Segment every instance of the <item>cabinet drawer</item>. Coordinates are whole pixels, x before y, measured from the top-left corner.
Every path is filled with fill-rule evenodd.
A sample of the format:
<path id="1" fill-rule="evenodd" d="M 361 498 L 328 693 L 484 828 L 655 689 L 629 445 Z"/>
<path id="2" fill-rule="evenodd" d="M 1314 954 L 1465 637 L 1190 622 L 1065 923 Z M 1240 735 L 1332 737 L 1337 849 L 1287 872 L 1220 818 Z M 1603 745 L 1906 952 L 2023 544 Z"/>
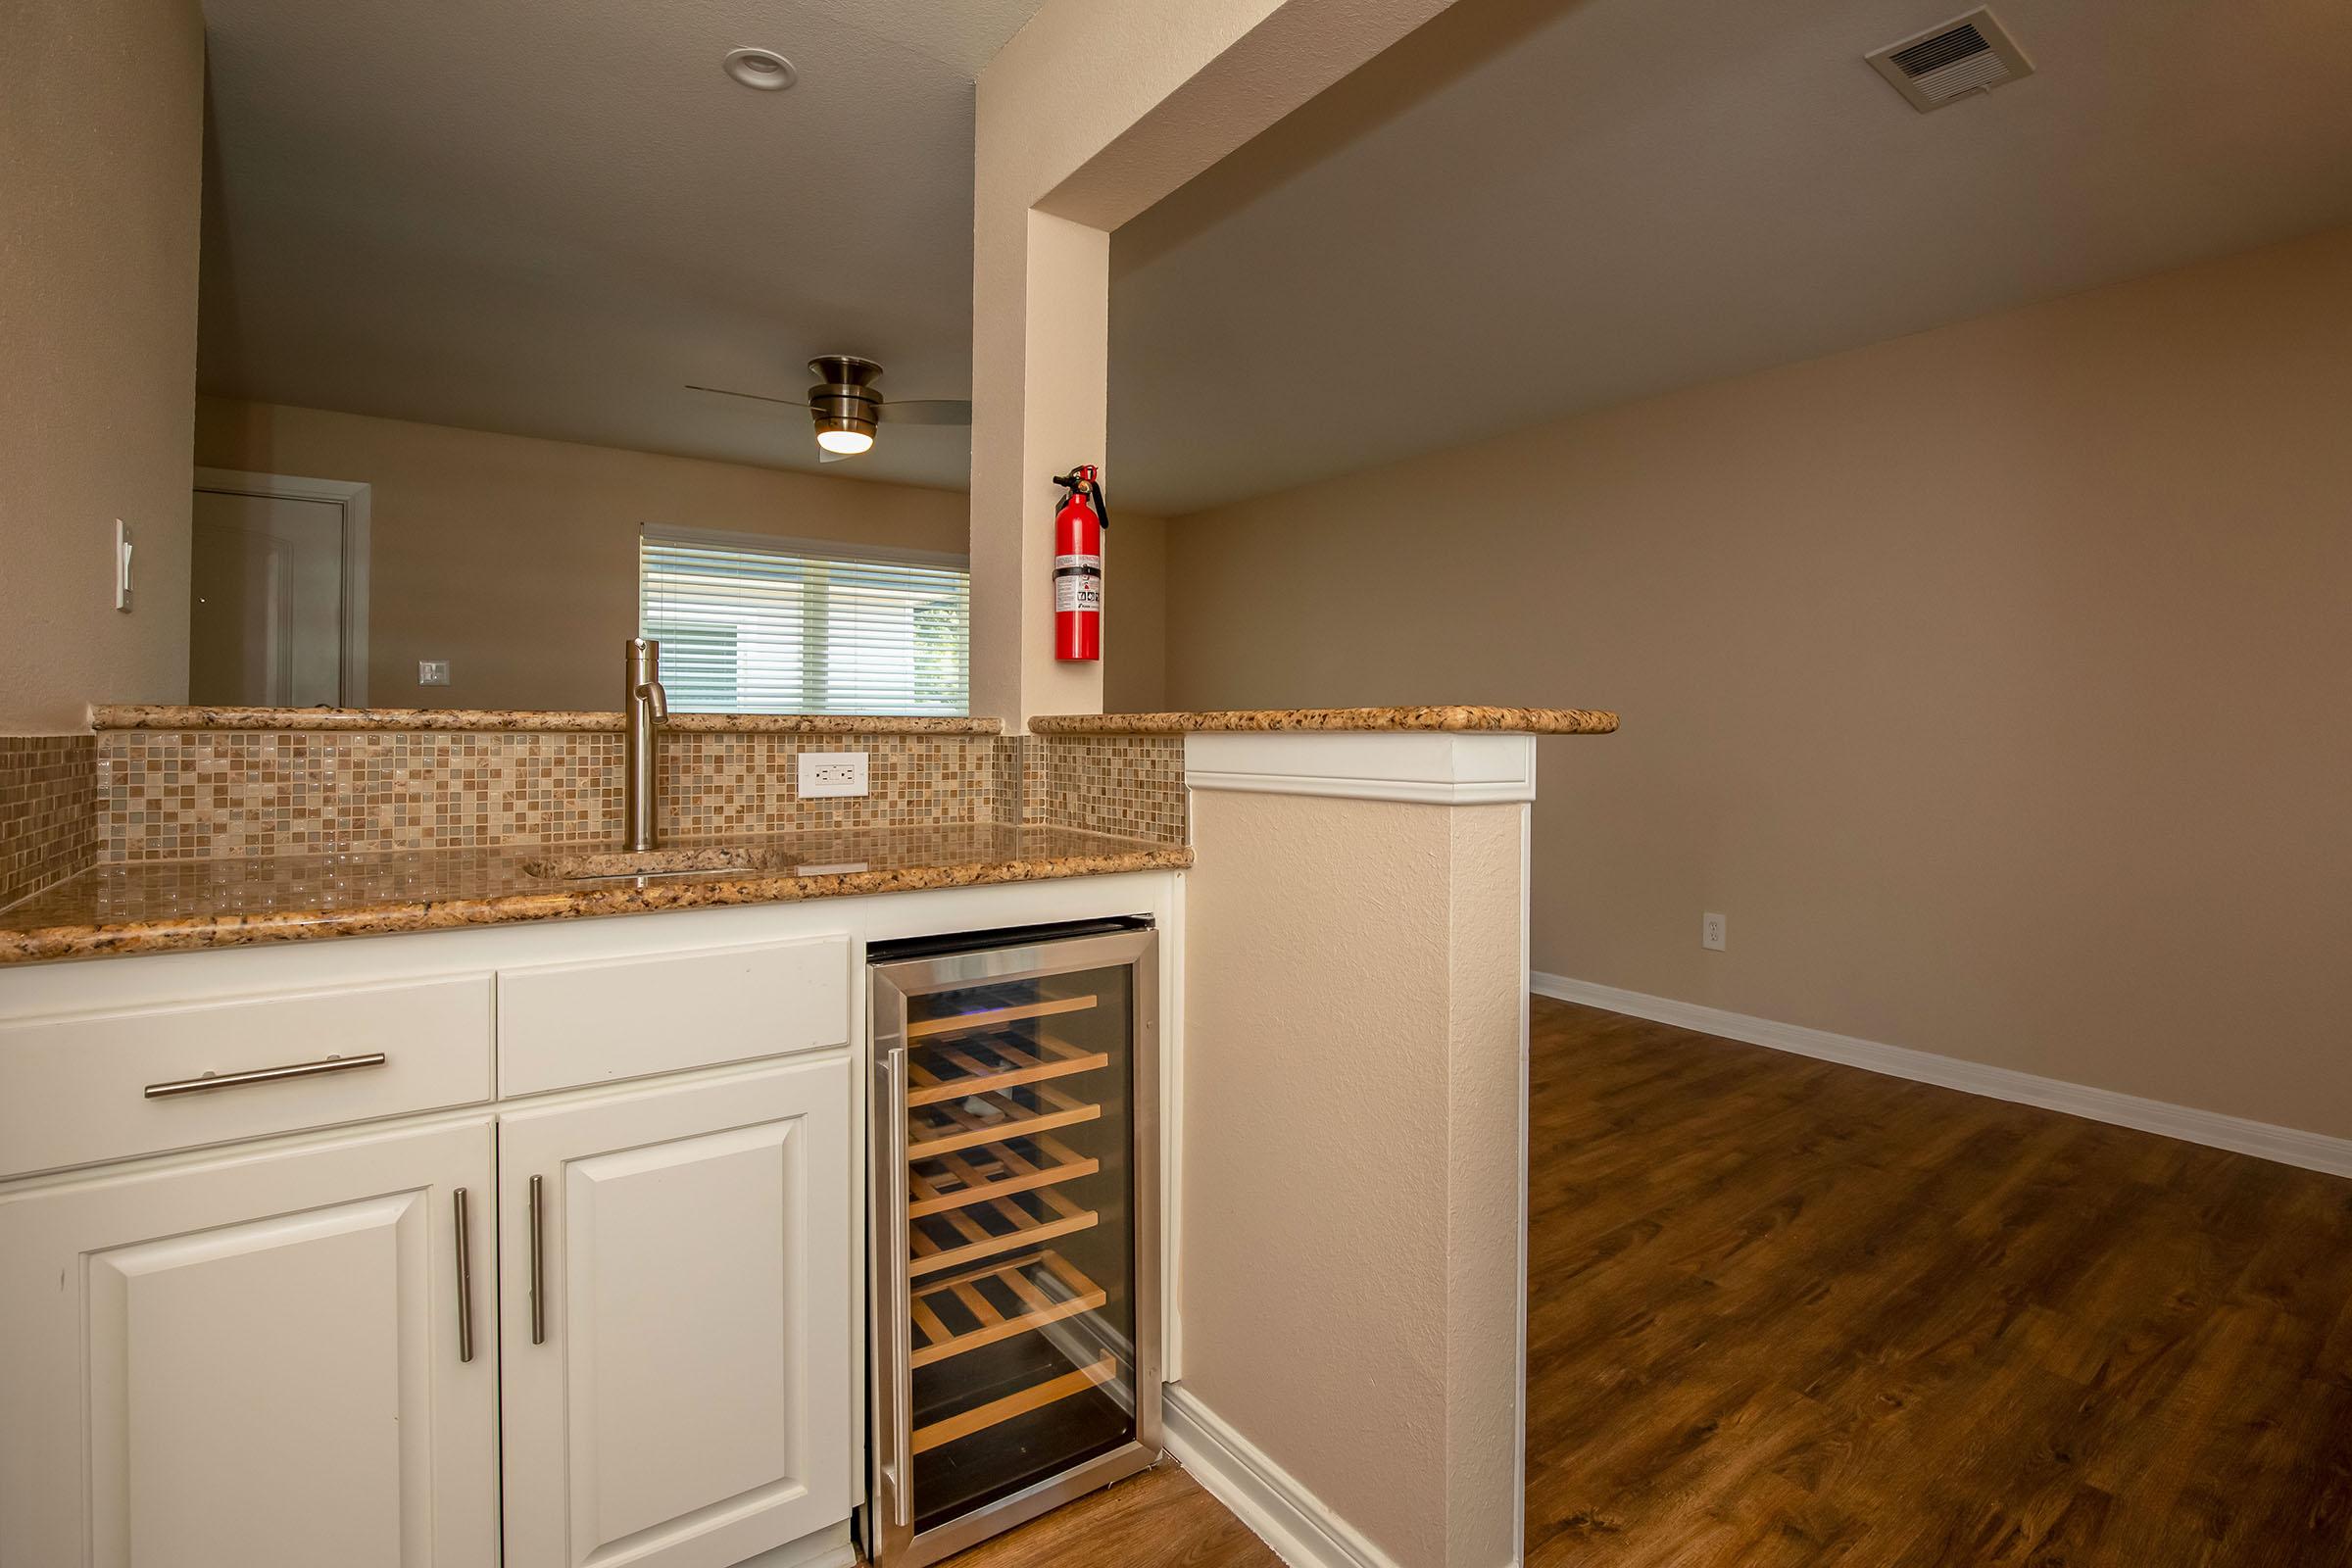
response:
<path id="1" fill-rule="evenodd" d="M 471 1102 L 491 1099 L 493 978 L 477 974 L 403 983 L 243 998 L 210 1003 L 19 1021 L 0 1025 L 0 1177 Z M 381 1064 L 317 1070 L 180 1093 L 151 1091 L 212 1075 L 224 1077 L 380 1054 Z"/>
<path id="2" fill-rule="evenodd" d="M 850 1032 L 849 940 L 844 935 L 809 940 L 675 953 L 634 959 L 502 969 L 497 979 L 501 1094 L 515 1096 L 842 1045 Z"/>

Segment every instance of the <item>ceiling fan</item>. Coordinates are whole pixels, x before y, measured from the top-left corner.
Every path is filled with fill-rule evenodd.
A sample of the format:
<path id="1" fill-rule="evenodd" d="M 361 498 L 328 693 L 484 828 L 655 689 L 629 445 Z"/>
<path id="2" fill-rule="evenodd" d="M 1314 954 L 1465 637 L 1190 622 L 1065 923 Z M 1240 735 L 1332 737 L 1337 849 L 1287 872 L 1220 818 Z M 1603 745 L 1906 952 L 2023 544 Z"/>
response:
<path id="1" fill-rule="evenodd" d="M 822 463 L 840 462 L 872 449 L 878 422 L 942 425 L 970 424 L 972 408 L 968 399 L 886 400 L 873 384 L 884 373 L 880 364 L 856 356 L 830 355 L 811 359 L 808 366 L 819 383 L 809 388 L 805 401 L 689 384 L 690 390 L 809 410 Z"/>

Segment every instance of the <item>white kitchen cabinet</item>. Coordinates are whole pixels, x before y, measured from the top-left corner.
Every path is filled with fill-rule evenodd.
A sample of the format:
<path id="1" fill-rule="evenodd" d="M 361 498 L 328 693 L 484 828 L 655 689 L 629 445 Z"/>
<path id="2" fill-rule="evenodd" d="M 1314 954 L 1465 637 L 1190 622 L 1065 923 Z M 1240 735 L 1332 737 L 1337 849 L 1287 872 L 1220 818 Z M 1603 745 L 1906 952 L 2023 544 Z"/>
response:
<path id="1" fill-rule="evenodd" d="M 488 1116 L 158 1167 L 132 1175 L 17 1191 L 0 1203 L 0 1568 L 493 1568 L 497 1561 L 498 1351 L 489 1270 L 495 1138 Z M 462 1191 L 471 1206 L 472 1360 L 460 1360 L 456 1200 Z"/>
<path id="2" fill-rule="evenodd" d="M 847 1045 L 851 1032 L 851 942 L 845 934 L 830 933 L 808 939 L 536 966 L 505 966 L 498 974 L 498 1042 L 501 1094 L 508 1098 Z"/>
<path id="3" fill-rule="evenodd" d="M 0 1022 L 0 1173 L 18 1175 L 487 1102 L 493 1098 L 492 975 L 472 974 L 406 980 L 400 983 L 210 999 L 175 1005 L 116 1007 Z M 282 1079 L 156 1097 L 157 1087 L 258 1070 L 286 1073 Z"/>
<path id="4" fill-rule="evenodd" d="M 1176 928 L 1175 878 L 1156 873 L 330 942 L 277 944 L 71 964 L 0 965 L 0 1568 L 492 1568 L 528 1565 L 732 1568 L 741 1561 L 845 1561 L 864 1442 L 855 1395 L 863 1364 L 857 1072 L 864 1053 L 861 960 L 869 941 L 1138 912 Z M 454 1195 L 469 1198 L 474 1358 L 458 1362 Z M 530 1340 L 529 1176 L 541 1176 L 546 1343 Z M 151 1087 L 300 1064 L 316 1073 L 151 1098 Z"/>
<path id="5" fill-rule="evenodd" d="M 853 1381 L 861 1353 L 853 1335 L 849 1065 L 841 1059 L 730 1074 L 502 1114 L 499 1216 L 504 1389 L 507 1568 L 722 1568 L 848 1518 L 853 1499 Z"/>

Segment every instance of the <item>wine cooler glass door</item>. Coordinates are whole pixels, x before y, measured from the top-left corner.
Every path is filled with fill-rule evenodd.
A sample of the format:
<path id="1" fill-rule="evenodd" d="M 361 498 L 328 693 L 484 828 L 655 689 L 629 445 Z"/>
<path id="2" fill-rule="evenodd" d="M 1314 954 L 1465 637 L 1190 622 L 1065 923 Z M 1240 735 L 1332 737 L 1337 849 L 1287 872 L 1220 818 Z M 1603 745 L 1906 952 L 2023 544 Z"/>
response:
<path id="1" fill-rule="evenodd" d="M 922 1563 L 1053 1504 L 1062 1484 L 1155 1457 L 1158 1440 L 1156 1250 L 1152 934 L 1147 930 L 921 959 L 875 969 L 876 1128 L 875 1281 L 876 1508 L 884 1563 Z"/>

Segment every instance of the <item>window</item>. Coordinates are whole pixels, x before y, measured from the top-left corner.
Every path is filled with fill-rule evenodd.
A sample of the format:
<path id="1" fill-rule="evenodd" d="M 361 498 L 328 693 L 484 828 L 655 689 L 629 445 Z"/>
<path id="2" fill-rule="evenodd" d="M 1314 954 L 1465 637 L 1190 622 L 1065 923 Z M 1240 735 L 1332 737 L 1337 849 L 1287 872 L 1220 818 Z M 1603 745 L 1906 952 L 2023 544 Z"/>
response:
<path id="1" fill-rule="evenodd" d="M 648 524 L 640 540 L 640 634 L 662 643 L 661 671 L 670 705 L 677 711 L 958 715 L 968 712 L 967 677 L 969 574 L 964 557 L 671 528 Z"/>

